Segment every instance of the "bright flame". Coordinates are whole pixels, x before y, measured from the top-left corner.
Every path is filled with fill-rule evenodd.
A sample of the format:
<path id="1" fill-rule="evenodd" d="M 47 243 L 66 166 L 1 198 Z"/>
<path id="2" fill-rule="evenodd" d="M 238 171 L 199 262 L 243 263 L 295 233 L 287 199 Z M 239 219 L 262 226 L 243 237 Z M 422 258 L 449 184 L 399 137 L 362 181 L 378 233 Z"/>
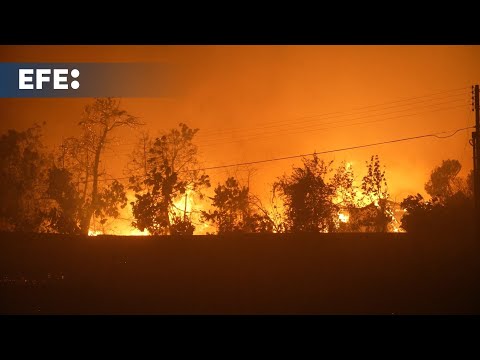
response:
<path id="1" fill-rule="evenodd" d="M 132 236 L 149 236 L 150 234 L 146 228 L 143 232 L 138 229 L 133 228 L 126 231 L 122 232 L 123 235 Z"/>
<path id="2" fill-rule="evenodd" d="M 191 213 L 193 206 L 193 191 L 189 189 L 187 189 L 186 193 L 178 200 L 172 205 L 174 205 L 174 209 L 173 210 L 176 216 L 184 216 L 184 212 L 186 212 L 187 216 Z M 171 215 L 169 220 L 173 220 Z"/>
<path id="3" fill-rule="evenodd" d="M 204 201 L 206 200 L 199 199 L 198 193 L 191 189 L 187 189 L 184 195 L 173 203 L 173 213 L 169 214 L 170 220 L 173 221 L 173 217 L 176 216 L 183 219 L 184 215 L 195 227 L 194 234 L 204 234 L 208 232 L 211 227 L 210 225 L 202 220 L 201 210 L 205 208 L 206 203 Z"/>
<path id="4" fill-rule="evenodd" d="M 338 214 L 339 220 L 340 222 L 347 223 L 349 220 L 349 214 L 340 213 Z"/>
<path id="5" fill-rule="evenodd" d="M 112 231 L 107 233 L 110 234 L 115 235 L 134 236 L 147 236 L 151 234 L 145 229 L 143 232 L 138 229 L 128 226 L 124 227 L 112 229 Z M 105 233 L 101 231 L 89 229 L 88 236 L 92 236 L 105 235 Z"/>
<path id="6" fill-rule="evenodd" d="M 107 234 L 111 235 L 134 236 L 147 236 L 151 234 L 147 230 L 141 231 L 133 227 L 132 224 L 133 219 L 131 206 L 129 205 L 119 210 L 119 216 L 114 219 L 109 219 L 105 224 L 101 225 L 96 222 L 96 219 L 92 219 L 91 227 L 88 233 L 89 236 L 105 235 Z M 127 191 L 127 203 L 129 204 L 135 200 L 135 193 L 132 191 Z"/>
<path id="7" fill-rule="evenodd" d="M 393 224 L 393 232 L 398 233 L 403 233 L 406 231 L 404 230 L 399 226 L 397 225 L 399 224 Z"/>

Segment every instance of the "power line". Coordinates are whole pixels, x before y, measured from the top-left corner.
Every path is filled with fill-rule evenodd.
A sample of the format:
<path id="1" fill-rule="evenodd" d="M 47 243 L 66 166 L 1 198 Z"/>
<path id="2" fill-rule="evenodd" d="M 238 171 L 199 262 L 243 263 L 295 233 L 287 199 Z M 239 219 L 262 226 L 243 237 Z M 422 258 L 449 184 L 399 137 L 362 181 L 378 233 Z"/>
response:
<path id="1" fill-rule="evenodd" d="M 192 172 L 212 170 L 249 165 L 293 159 L 316 155 L 320 155 L 345 151 L 382 145 L 407 141 L 431 137 L 439 139 L 444 139 L 452 137 L 461 131 L 474 128 L 473 126 L 453 130 L 427 134 L 403 138 L 367 144 L 353 146 L 310 153 L 273 158 L 260 160 L 223 165 L 214 166 L 180 171 L 183 172 Z M 109 180 L 125 180 L 131 178 L 131 176 L 125 177 L 113 178 Z M 446 136 L 441 136 L 442 134 L 446 134 L 450 134 Z M 107 179 L 102 181 L 108 181 Z"/>
<path id="2" fill-rule="evenodd" d="M 448 136 L 441 137 L 439 135 L 452 131 L 447 131 L 404 138 L 391 140 L 386 141 L 355 146 L 317 152 L 276 158 L 247 162 L 240 163 L 228 165 L 224 165 L 209 167 L 201 169 L 191 170 L 194 171 L 202 171 L 223 168 L 238 166 L 251 165 L 261 163 L 291 159 L 304 157 L 308 156 L 319 155 L 338 152 L 357 149 L 381 145 L 400 142 L 430 137 L 434 137 L 440 139 L 445 139 L 451 137 L 455 135 L 459 132 L 463 130 L 469 129 L 474 127 L 468 127 L 454 130 L 454 133 Z"/>
<path id="3" fill-rule="evenodd" d="M 382 122 L 390 120 L 413 116 L 435 112 L 465 107 L 462 105 L 447 107 L 408 114 L 401 115 L 367 121 L 358 122 L 350 124 L 346 124 L 335 126 L 319 127 L 321 128 L 315 127 L 319 125 L 313 125 L 291 129 L 280 129 L 278 130 L 260 134 L 252 134 L 252 136 L 235 139 L 229 141 L 217 142 L 199 142 L 198 148 L 202 148 L 221 145 L 225 145 L 233 143 L 256 140 L 272 137 L 278 134 L 283 135 L 284 131 L 289 133 L 284 135 L 292 135 L 336 129 L 346 127 Z M 324 124 L 326 125 L 335 124 L 367 118 L 371 116 L 363 116 L 357 118 L 335 121 Z M 129 153 L 118 153 L 109 157 L 114 157 L 118 155 L 125 156 L 132 155 Z M 378 115 L 384 115 L 397 113 L 397 111 Z M 291 131 L 293 130 L 301 130 L 299 131 Z"/>
<path id="4" fill-rule="evenodd" d="M 462 90 L 469 89 L 469 85 L 465 87 L 455 88 L 454 89 L 446 90 L 430 94 L 419 96 L 409 98 L 401 99 L 396 101 L 388 102 L 382 104 L 370 105 L 357 108 L 358 109 L 363 109 L 376 106 L 380 106 L 380 105 L 396 103 L 410 100 L 415 99 L 423 98 L 442 94 Z"/>
<path id="5" fill-rule="evenodd" d="M 292 119 L 264 123 L 263 126 L 248 129 L 242 128 L 233 128 L 225 130 L 217 130 L 213 133 L 208 131 L 208 130 L 201 133 L 206 139 L 218 137 L 218 135 L 223 135 L 226 133 L 233 134 L 237 131 L 246 130 L 251 131 L 274 128 L 279 127 L 290 126 L 293 124 L 301 124 L 315 122 L 323 122 L 323 120 L 332 119 L 350 116 L 355 116 L 363 114 L 371 114 L 371 116 L 378 116 L 385 115 L 385 113 L 372 114 L 372 112 L 378 112 L 391 109 L 408 106 L 413 106 L 413 108 L 394 111 L 395 112 L 401 112 L 426 107 L 435 106 L 457 101 L 461 101 L 464 99 L 458 99 L 439 103 L 420 106 L 416 106 L 418 104 L 446 99 L 451 99 L 452 97 L 465 96 L 469 93 L 462 93 L 434 99 L 429 99 L 410 104 L 393 105 L 379 109 L 375 109 L 364 111 L 346 111 L 320 114 L 308 116 L 304 116 Z M 342 121 L 348 121 L 347 119 Z"/>
<path id="6" fill-rule="evenodd" d="M 208 137 L 204 140 L 211 141 L 220 140 L 223 138 L 215 138 L 219 135 L 223 135 L 227 132 L 232 133 L 236 130 L 242 130 L 253 131 L 268 128 L 272 128 L 286 126 L 290 126 L 296 123 L 300 124 L 315 121 L 343 117 L 350 115 L 355 115 L 353 116 L 376 111 L 381 111 L 397 107 L 412 106 L 431 101 L 436 101 L 449 98 L 468 95 L 468 92 L 457 94 L 452 94 L 442 97 L 423 100 L 408 104 L 403 104 L 386 107 L 382 109 L 375 109 L 366 111 L 358 112 L 359 110 L 386 105 L 395 104 L 402 102 L 425 98 L 447 93 L 456 92 L 467 89 L 468 87 L 461 87 L 425 95 L 407 98 L 399 100 L 377 104 L 353 108 L 345 111 L 340 111 L 304 116 L 283 120 L 279 120 L 267 122 L 260 127 L 246 129 L 244 128 L 232 128 L 224 130 L 210 129 L 202 130 L 200 135 Z M 425 107 L 429 107 L 444 104 L 450 102 L 443 102 L 441 103 L 433 104 L 422 106 Z M 123 143 L 122 146 L 128 146 L 135 145 L 135 143 Z M 378 116 L 390 114 L 391 113 L 377 114 L 371 116 Z M 297 120 L 301 120 L 303 119 L 311 119 L 306 121 L 294 122 Z M 410 109 L 404 109 L 402 110 L 398 110 L 395 112 L 407 111 Z M 280 124 L 285 123 L 284 125 L 270 125 L 273 124 Z M 461 99 L 451 101 L 453 102 L 463 100 Z M 419 107 L 415 107 L 409 110 L 413 110 Z M 334 116 L 324 117 L 328 115 L 336 115 Z M 348 119 L 341 121 L 349 121 Z M 330 122 L 325 124 L 330 124 Z"/>
<path id="7" fill-rule="evenodd" d="M 286 131 L 288 131 L 288 135 L 292 135 L 306 133 L 328 130 L 359 125 L 363 125 L 368 124 L 382 122 L 389 120 L 419 115 L 435 112 L 453 109 L 460 108 L 464 107 L 463 103 L 462 105 L 455 106 L 437 109 L 421 112 L 411 114 L 407 114 L 380 119 L 373 120 L 341 125 L 329 127 L 325 127 L 317 128 L 309 126 L 300 128 L 296 128 L 301 131 L 292 132 L 291 129 L 285 129 L 277 131 L 265 133 L 266 134 L 258 134 L 257 136 L 234 139 L 228 142 L 208 143 L 204 143 L 199 145 L 200 148 L 205 147 L 221 145 L 240 142 L 247 141 L 257 140 L 263 138 L 271 137 Z M 356 120 L 361 118 L 356 118 L 354 119 L 349 119 L 348 121 Z M 344 122 L 346 121 L 340 121 L 336 122 L 332 122 L 331 124 L 335 123 Z"/>
<path id="8" fill-rule="evenodd" d="M 435 135 L 436 138 L 440 139 L 444 139 L 452 137 L 458 133 L 458 132 L 469 129 L 474 128 L 472 127 L 465 127 L 467 128 L 458 129 L 453 133 L 449 135 L 445 136 L 441 136 Z"/>
<path id="9" fill-rule="evenodd" d="M 370 109 L 372 108 L 386 105 L 399 104 L 392 106 L 381 109 L 372 109 L 367 111 L 379 111 L 390 108 L 414 105 L 430 101 L 434 101 L 444 99 L 451 98 L 451 97 L 468 95 L 470 93 L 468 91 L 463 93 L 457 94 L 450 94 L 445 97 L 428 99 L 411 103 L 397 104 L 401 102 L 414 100 L 431 96 L 446 93 L 444 92 L 436 93 L 428 95 L 415 97 L 402 100 L 393 101 L 384 103 L 366 106 L 350 108 L 350 109 L 343 111 L 339 111 L 303 116 L 282 120 L 277 120 L 264 123 L 266 125 L 284 123 L 290 124 L 296 120 L 319 118 L 332 115 L 341 116 L 346 116 L 352 113 L 355 114 L 355 113 L 359 114 L 358 110 Z M 217 130 L 207 130 L 209 129 L 203 131 L 203 134 L 208 135 L 212 133 L 220 132 L 221 133 L 225 131 Z M 227 130 L 240 130 L 243 128 L 232 128 Z M 462 88 L 451 90 L 454 91 L 463 90 L 467 88 Z"/>
<path id="10" fill-rule="evenodd" d="M 318 117 L 335 114 L 347 113 L 370 108 L 375 107 L 386 105 L 395 104 L 407 101 L 430 97 L 447 93 L 455 92 L 463 90 L 469 89 L 468 85 L 467 87 L 456 88 L 429 94 L 414 97 L 406 98 L 394 101 L 379 103 L 371 105 L 358 107 L 354 107 L 349 110 L 337 112 L 323 113 L 315 115 L 305 116 L 299 117 L 299 118 L 268 122 L 264 124 L 271 124 L 283 122 L 291 122 L 292 120 L 303 119 Z M 399 105 L 397 106 L 415 105 L 413 104 L 406 104 L 404 105 Z M 461 94 L 453 95 L 453 94 L 448 96 L 452 96 L 465 95 Z M 208 133 L 213 130 L 207 130 L 203 133 Z M 426 100 L 426 101 L 437 100 L 437 99 Z M 469 92 L 465 93 L 469 95 Z M 212 131 L 218 131 L 217 129 Z"/>
<path id="11" fill-rule="evenodd" d="M 300 127 L 293 128 L 293 130 L 309 129 L 319 126 L 335 124 L 348 122 L 362 119 L 366 119 L 370 118 L 399 113 L 407 111 L 416 110 L 414 107 L 409 109 L 405 109 L 397 110 L 379 114 L 374 114 L 366 115 L 358 117 L 343 119 L 334 121 L 325 122 L 321 122 L 318 124 L 313 124 Z M 443 105 L 460 101 L 465 101 L 462 99 L 456 99 L 458 100 L 449 101 L 440 103 L 432 104 L 421 107 L 422 108 L 434 106 Z M 267 134 L 273 134 L 286 131 L 291 131 L 292 127 L 284 129 L 273 130 L 266 133 Z M 217 140 L 230 139 L 228 138 L 220 138 L 216 139 L 207 139 L 202 142 L 207 143 Z M 261 133 L 246 135 L 246 137 L 251 136 L 265 135 L 265 131 Z M 422 113 L 430 112 L 439 111 L 447 108 L 434 109 Z M 418 114 L 418 113 L 404 115 L 407 116 L 412 116 Z M 327 119 L 334 118 L 338 118 L 339 116 L 334 117 L 330 117 Z M 392 119 L 388 118 L 384 120 Z"/>

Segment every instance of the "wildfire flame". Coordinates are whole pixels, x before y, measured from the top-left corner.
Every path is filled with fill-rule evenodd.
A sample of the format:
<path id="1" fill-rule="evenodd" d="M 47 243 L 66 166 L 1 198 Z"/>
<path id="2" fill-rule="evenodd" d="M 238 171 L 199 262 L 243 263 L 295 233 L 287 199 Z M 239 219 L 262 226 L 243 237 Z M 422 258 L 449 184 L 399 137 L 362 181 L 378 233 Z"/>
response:
<path id="1" fill-rule="evenodd" d="M 343 223 L 347 223 L 349 220 L 349 214 L 339 213 L 338 215 L 339 221 Z"/>
<path id="2" fill-rule="evenodd" d="M 132 236 L 149 236 L 150 234 L 146 228 L 143 232 L 138 229 L 133 228 L 126 231 L 127 232 L 122 232 L 123 235 Z"/>
<path id="3" fill-rule="evenodd" d="M 209 206 L 198 198 L 197 194 L 191 189 L 187 189 L 185 193 L 174 202 L 170 220 L 173 221 L 174 217 L 185 217 L 195 225 L 195 234 L 207 234 L 211 227 L 211 225 L 203 221 L 200 214 L 201 209 Z M 135 228 L 131 225 L 133 221 L 131 212 L 131 208 L 128 206 L 121 210 L 119 218 L 113 219 L 106 224 L 109 226 L 103 226 L 100 230 L 94 224 L 88 233 L 89 236 L 96 236 L 106 234 L 130 236 L 146 236 L 151 235 L 147 230 L 141 231 Z M 352 195 L 346 194 L 338 189 L 333 203 L 339 205 L 341 210 L 338 213 L 337 227 L 350 222 L 350 213 L 346 208 L 341 206 L 348 201 L 352 201 L 361 207 L 372 204 L 379 207 L 379 199 L 371 198 L 367 198 L 362 194 L 361 190 L 357 187 L 352 200 Z M 400 216 L 394 216 L 401 212 L 404 215 L 407 209 L 395 209 L 388 214 L 393 218 L 389 226 L 389 231 L 396 232 L 404 232 L 400 225 Z M 283 208 L 282 204 L 274 204 L 269 213 L 278 213 L 278 210 Z M 135 201 L 135 194 L 130 191 L 127 193 L 128 203 Z M 352 166 L 352 162 L 345 162 L 345 170 L 351 170 Z M 281 221 L 283 212 L 281 210 L 279 217 L 277 220 Z"/>
<path id="4" fill-rule="evenodd" d="M 115 230 L 117 231 L 112 231 L 112 234 L 116 235 L 131 236 L 147 236 L 151 234 L 145 229 L 143 232 L 137 229 L 129 227 L 129 228 L 124 227 L 126 228 Z M 104 235 L 105 233 L 101 231 L 89 229 L 88 236 L 93 236 Z"/>
<path id="5" fill-rule="evenodd" d="M 89 236 L 95 236 L 107 234 L 115 235 L 130 236 L 147 236 L 151 234 L 147 230 L 141 231 L 133 227 L 132 224 L 133 219 L 132 214 L 132 210 L 130 204 L 122 209 L 120 209 L 118 218 L 114 219 L 110 219 L 103 225 L 97 225 L 95 218 L 92 222 L 91 227 L 88 233 Z M 128 191 L 126 195 L 128 205 L 135 200 L 135 195 L 133 191 Z"/>
<path id="6" fill-rule="evenodd" d="M 192 190 L 188 189 L 185 193 L 180 199 L 173 203 L 174 207 L 173 210 L 175 215 L 178 216 L 184 216 L 185 212 L 188 217 L 190 213 L 191 214 L 193 206 L 193 197 L 194 193 Z M 174 220 L 171 218 L 174 216 L 170 215 L 170 220 Z"/>

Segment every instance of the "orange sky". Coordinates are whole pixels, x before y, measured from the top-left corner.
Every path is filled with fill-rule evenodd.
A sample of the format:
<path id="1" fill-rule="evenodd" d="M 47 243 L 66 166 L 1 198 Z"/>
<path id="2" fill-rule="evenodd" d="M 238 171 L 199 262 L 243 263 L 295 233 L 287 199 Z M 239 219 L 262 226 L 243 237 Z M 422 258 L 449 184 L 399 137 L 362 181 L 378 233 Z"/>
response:
<path id="1" fill-rule="evenodd" d="M 178 65 L 182 72 L 179 81 L 181 93 L 173 97 L 160 99 L 123 99 L 124 107 L 131 113 L 141 117 L 153 135 L 170 128 L 181 122 L 200 129 L 198 140 L 205 166 L 209 166 L 292 155 L 345 147 L 460 128 L 474 124 L 470 103 L 470 85 L 480 83 L 480 46 L 0 46 L 0 61 L 22 62 L 145 61 L 165 61 Z M 471 147 L 467 144 L 471 130 L 445 140 L 425 139 L 327 155 L 324 159 L 350 160 L 359 177 L 363 174 L 365 160 L 377 153 L 386 167 L 391 195 L 398 200 L 413 192 L 423 192 L 423 186 L 432 168 L 440 163 L 442 159 L 455 158 L 462 162 L 465 172 L 471 168 Z M 88 99 L 0 99 L 0 130 L 24 128 L 35 122 L 47 121 L 47 141 L 49 145 L 59 144 L 62 137 L 74 135 L 81 112 Z M 255 192 L 265 194 L 273 180 L 299 161 L 288 160 L 254 166 L 257 170 L 252 187 Z M 131 133 L 124 133 L 123 143 L 108 154 L 107 170 L 114 176 L 121 176 L 133 138 Z M 401 103 L 395 101 L 464 87 L 463 89 Z M 225 171 L 210 172 L 214 183 L 225 175 Z M 352 112 L 352 109 L 384 103 L 388 104 Z M 346 112 L 322 117 L 318 114 Z"/>

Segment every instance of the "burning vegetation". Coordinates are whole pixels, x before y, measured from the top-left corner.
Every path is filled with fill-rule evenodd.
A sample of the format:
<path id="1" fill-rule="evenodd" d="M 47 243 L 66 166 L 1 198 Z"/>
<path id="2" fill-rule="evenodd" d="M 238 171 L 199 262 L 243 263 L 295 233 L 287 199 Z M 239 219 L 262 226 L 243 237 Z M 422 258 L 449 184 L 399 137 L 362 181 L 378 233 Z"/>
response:
<path id="1" fill-rule="evenodd" d="M 201 165 L 195 140 L 198 129 L 191 129 L 184 123 L 154 139 L 143 131 L 125 168 L 126 177 L 118 179 L 109 177 L 105 170 L 104 151 L 114 143 L 114 135 L 119 127 L 138 129 L 143 125 L 137 118 L 121 108 L 120 101 L 113 99 L 97 99 L 87 107 L 79 124 L 79 136 L 66 139 L 56 151 L 48 152 L 41 140 L 41 125 L 22 132 L 11 130 L 0 137 L 1 165 L 0 189 L 3 201 L 0 210 L 0 228 L 4 231 L 21 231 L 92 235 L 108 234 L 123 235 L 184 235 L 214 233 L 260 233 L 392 232 L 413 231 L 449 214 L 450 209 L 468 209 L 472 202 L 472 180 L 459 177 L 460 162 L 449 159 L 433 171 L 424 189 L 432 198 L 426 201 L 421 195 L 409 196 L 399 204 L 390 200 L 385 169 L 378 156 L 372 156 L 366 164 L 366 175 L 356 179 L 352 163 L 344 162 L 335 168 L 333 162 L 327 162 L 316 155 L 302 159 L 302 164 L 275 180 L 267 204 L 250 191 L 250 187 L 231 175 L 212 189 L 210 177 Z"/>

